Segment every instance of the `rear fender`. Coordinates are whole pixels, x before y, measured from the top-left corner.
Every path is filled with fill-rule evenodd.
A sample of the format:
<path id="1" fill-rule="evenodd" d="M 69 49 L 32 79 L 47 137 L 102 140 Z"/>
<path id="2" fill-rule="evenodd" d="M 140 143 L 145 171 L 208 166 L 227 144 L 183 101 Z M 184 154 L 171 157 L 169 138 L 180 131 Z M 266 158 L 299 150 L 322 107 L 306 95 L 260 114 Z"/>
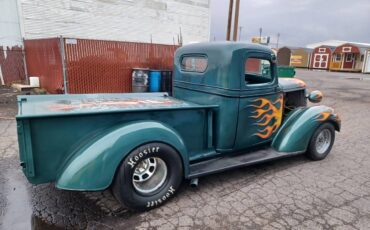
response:
<path id="1" fill-rule="evenodd" d="M 341 122 L 339 117 L 332 108 L 325 106 L 321 105 L 319 106 L 315 106 L 304 108 L 298 108 L 291 112 L 285 120 L 282 126 L 277 133 L 272 143 L 272 147 L 276 150 L 280 152 L 302 152 L 306 151 L 310 140 L 314 132 L 322 123 L 327 122 L 332 123 L 337 131 L 340 131 L 341 126 Z"/>
<path id="2" fill-rule="evenodd" d="M 127 124 L 123 126 L 114 128 L 101 136 L 96 140 L 92 141 L 75 152 L 59 170 L 59 173 L 56 182 L 56 187 L 61 189 L 70 190 L 86 190 L 93 191 L 106 189 L 112 183 L 116 170 L 124 158 L 135 148 L 143 144 L 151 142 L 160 142 L 168 144 L 177 150 L 183 161 L 184 175 L 188 174 L 188 154 L 184 143 L 179 134 L 172 128 L 160 122 L 148 121 L 140 121 Z"/>

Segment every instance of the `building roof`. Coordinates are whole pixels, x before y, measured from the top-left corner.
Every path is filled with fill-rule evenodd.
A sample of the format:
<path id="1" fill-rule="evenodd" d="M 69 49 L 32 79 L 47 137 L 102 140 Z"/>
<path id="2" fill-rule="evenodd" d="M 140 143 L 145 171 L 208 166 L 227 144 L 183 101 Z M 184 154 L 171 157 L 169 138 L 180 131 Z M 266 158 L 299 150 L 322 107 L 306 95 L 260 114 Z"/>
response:
<path id="1" fill-rule="evenodd" d="M 316 47 L 324 45 L 324 46 L 335 47 L 345 44 L 351 44 L 357 46 L 361 48 L 370 48 L 370 43 L 363 43 L 347 41 L 337 40 L 326 40 L 328 41 L 324 41 L 310 44 L 306 45 L 307 48 L 316 48 Z"/>
<path id="2" fill-rule="evenodd" d="M 287 46 L 285 46 L 281 48 L 285 48 L 284 47 L 291 49 L 289 50 L 293 51 L 297 50 L 302 49 L 306 52 L 312 52 L 313 49 L 312 48 L 302 47 Z"/>

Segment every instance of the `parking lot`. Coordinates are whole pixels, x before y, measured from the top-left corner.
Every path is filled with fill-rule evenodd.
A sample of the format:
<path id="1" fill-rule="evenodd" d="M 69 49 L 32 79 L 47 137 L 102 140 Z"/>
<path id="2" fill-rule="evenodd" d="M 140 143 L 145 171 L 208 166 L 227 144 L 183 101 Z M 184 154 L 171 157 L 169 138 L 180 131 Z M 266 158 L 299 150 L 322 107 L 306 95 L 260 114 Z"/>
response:
<path id="1" fill-rule="evenodd" d="M 118 229 L 137 229 L 156 228 L 166 229 L 185 228 L 204 229 L 208 228 L 233 229 L 369 229 L 370 223 L 370 75 L 345 73 L 297 70 L 297 77 L 306 81 L 309 90 L 317 89 L 323 92 L 324 98 L 321 103 L 332 107 L 340 114 L 342 121 L 342 131 L 338 134 L 331 154 L 323 161 L 313 162 L 303 156 L 299 156 L 235 170 L 200 178 L 198 188 L 191 188 L 185 180 L 176 197 L 164 206 L 145 213 L 132 212 L 120 207 L 108 191 L 100 192 L 75 192 L 56 190 L 52 184 L 33 186 L 27 182 L 19 167 L 15 115 L 15 101 L 1 104 L 0 127 L 0 228 L 5 229 L 51 229 L 59 228 Z"/>

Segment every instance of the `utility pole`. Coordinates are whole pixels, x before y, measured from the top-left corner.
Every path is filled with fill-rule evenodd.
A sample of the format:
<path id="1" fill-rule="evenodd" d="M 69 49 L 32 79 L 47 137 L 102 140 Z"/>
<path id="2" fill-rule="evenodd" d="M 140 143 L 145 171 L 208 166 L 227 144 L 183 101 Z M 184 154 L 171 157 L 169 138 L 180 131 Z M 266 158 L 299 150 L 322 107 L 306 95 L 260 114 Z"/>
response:
<path id="1" fill-rule="evenodd" d="M 240 42 L 241 38 L 242 26 L 239 26 L 239 39 L 238 39 Z"/>
<path id="2" fill-rule="evenodd" d="M 232 19 L 233 9 L 233 0 L 229 0 L 229 9 L 228 18 L 227 31 L 226 40 L 228 41 L 230 40 L 231 30 Z"/>
<path id="3" fill-rule="evenodd" d="M 279 44 L 280 32 L 279 34 L 278 32 L 277 37 L 277 42 L 276 47 L 278 50 Z"/>
<path id="4" fill-rule="evenodd" d="M 238 26 L 239 12 L 240 0 L 236 0 L 235 12 L 234 25 L 233 32 L 234 32 L 233 36 L 233 40 L 236 41 L 237 41 Z"/>
<path id="5" fill-rule="evenodd" d="M 260 27 L 259 30 L 259 43 L 261 43 L 262 37 L 262 27 Z"/>

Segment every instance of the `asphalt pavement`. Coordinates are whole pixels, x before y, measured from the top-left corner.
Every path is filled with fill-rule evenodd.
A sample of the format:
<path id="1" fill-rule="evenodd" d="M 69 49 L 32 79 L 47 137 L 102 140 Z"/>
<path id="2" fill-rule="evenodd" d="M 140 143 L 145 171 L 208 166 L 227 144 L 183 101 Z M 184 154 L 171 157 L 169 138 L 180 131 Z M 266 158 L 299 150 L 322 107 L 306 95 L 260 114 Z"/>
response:
<path id="1" fill-rule="evenodd" d="M 332 151 L 325 160 L 317 162 L 311 161 L 303 156 L 298 156 L 234 170 L 201 178 L 197 189 L 191 188 L 185 181 L 177 196 L 165 205 L 151 211 L 142 213 L 126 211 L 114 200 L 109 191 L 97 192 L 75 192 L 58 190 L 51 184 L 32 186 L 26 180 L 19 168 L 15 116 L 15 101 L 5 103 L 4 90 L 0 92 L 0 116 L 0 229 L 157 229 L 284 229 L 370 229 L 370 75 L 317 71 L 297 70 L 297 77 L 306 81 L 309 90 L 319 90 L 323 92 L 324 98 L 321 103 L 335 108 L 342 118 L 342 131 L 338 133 Z M 5 93 L 9 97 L 15 93 L 10 91 Z"/>

